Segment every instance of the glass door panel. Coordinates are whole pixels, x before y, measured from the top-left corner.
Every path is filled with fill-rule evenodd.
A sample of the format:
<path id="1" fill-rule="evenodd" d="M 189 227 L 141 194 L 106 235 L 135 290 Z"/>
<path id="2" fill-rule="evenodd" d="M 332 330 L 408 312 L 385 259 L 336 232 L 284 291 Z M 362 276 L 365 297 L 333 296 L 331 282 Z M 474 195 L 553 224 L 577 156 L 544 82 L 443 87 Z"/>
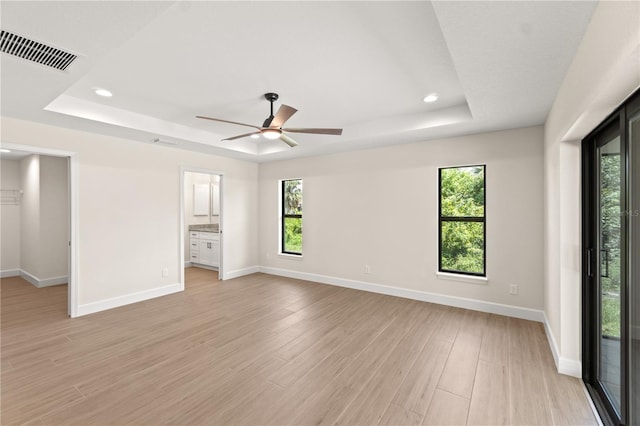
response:
<path id="1" fill-rule="evenodd" d="M 598 379 L 615 410 L 620 414 L 621 404 L 621 342 L 620 338 L 621 288 L 621 228 L 622 196 L 621 143 L 619 135 L 613 135 L 598 144 L 597 153 L 598 169 L 599 173 L 598 198 L 599 227 L 597 237 L 598 257 L 599 317 L 598 370 Z"/>
<path id="2" fill-rule="evenodd" d="M 629 405 L 631 409 L 629 424 L 640 424 L 640 111 L 636 111 L 629 120 L 628 126 L 629 132 L 630 160 L 631 165 L 630 170 L 629 205 L 630 207 L 626 215 L 628 217 L 630 240 L 629 266 L 630 270 L 629 289 L 630 293 L 629 298 L 631 306 L 629 310 L 631 327 L 630 328 L 630 397 Z"/>

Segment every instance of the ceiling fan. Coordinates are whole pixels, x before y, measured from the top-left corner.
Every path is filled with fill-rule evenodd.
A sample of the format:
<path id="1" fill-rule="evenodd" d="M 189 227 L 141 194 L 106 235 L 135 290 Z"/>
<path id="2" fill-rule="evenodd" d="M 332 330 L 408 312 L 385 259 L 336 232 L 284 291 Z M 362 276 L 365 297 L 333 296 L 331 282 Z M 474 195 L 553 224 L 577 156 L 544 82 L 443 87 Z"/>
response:
<path id="1" fill-rule="evenodd" d="M 280 139 L 292 148 L 299 144 L 285 133 L 304 133 L 311 134 L 342 135 L 342 129 L 320 128 L 283 128 L 284 123 L 298 111 L 295 108 L 282 104 L 275 115 L 273 113 L 273 104 L 280 96 L 276 93 L 267 93 L 263 96 L 270 102 L 270 115 L 265 120 L 262 127 L 226 120 L 202 116 L 196 116 L 196 118 L 204 119 L 250 127 L 256 129 L 256 131 L 223 139 L 224 140 L 232 140 L 255 135 L 262 135 L 268 139 Z"/>

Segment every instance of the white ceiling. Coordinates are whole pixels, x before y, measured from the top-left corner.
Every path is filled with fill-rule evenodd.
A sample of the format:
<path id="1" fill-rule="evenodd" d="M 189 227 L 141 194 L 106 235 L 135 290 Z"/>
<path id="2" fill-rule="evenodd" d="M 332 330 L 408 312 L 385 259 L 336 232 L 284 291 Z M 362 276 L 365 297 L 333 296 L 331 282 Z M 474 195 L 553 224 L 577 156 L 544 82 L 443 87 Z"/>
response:
<path id="1" fill-rule="evenodd" d="M 543 124 L 596 4 L 572 1 L 455 2 L 447 1 L 268 2 L 168 1 L 132 2 L 0 2 L 2 29 L 76 53 L 81 57 L 64 73 L 5 54 L 1 54 L 2 115 L 122 137 L 149 144 L 155 138 L 178 143 L 181 148 L 261 162 L 393 144 L 423 141 L 434 138 Z M 282 102 L 299 110 L 287 123 L 287 127 L 342 127 L 343 136 L 294 134 L 299 146 L 292 149 L 280 141 L 246 138 L 228 142 L 220 139 L 251 131 L 246 127 L 195 119 L 196 114 L 258 125 L 268 116 L 269 106 L 262 94 L 272 91 L 281 94 L 276 109 Z M 437 103 L 425 104 L 421 99 L 432 91 L 441 94 Z M 96 96 L 94 88 L 106 88 L 115 94 L 110 99 Z"/>

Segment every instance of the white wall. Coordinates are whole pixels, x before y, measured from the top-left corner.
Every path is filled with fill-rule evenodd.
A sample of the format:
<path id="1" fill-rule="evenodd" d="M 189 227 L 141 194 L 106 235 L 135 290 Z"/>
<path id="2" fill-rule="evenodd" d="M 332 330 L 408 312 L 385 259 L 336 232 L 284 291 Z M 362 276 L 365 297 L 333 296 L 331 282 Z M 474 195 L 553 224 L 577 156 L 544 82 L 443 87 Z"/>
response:
<path id="1" fill-rule="evenodd" d="M 376 284 L 420 292 L 428 292 L 538 310 L 543 308 L 542 206 L 543 198 L 543 127 L 534 127 L 332 155 L 260 164 L 260 264 L 268 270 L 292 271 Z M 487 205 L 487 268 L 488 284 L 475 284 L 437 279 L 438 246 L 438 167 L 486 163 Z M 278 256 L 278 179 L 303 178 L 303 259 Z M 509 284 L 519 284 L 519 296 L 509 295 Z M 371 265 L 371 274 L 364 274 L 364 264 Z"/>
<path id="2" fill-rule="evenodd" d="M 581 375 L 581 354 L 580 211 L 580 140 L 593 129 L 640 84 L 640 2 L 605 1 L 599 3 L 556 98 L 545 125 L 545 312 L 548 319 L 548 334 L 552 341 L 552 348 L 559 371 L 576 376 Z"/>
<path id="3" fill-rule="evenodd" d="M 67 282 L 68 268 L 68 226 L 69 216 L 68 171 L 66 158 L 45 156 L 34 154 L 20 160 L 20 179 L 19 186 L 24 192 L 20 207 L 19 236 L 20 260 L 19 265 L 20 273 L 35 285 L 39 286 L 59 284 Z"/>
<path id="4" fill-rule="evenodd" d="M 0 259 L 0 271 L 15 274 L 20 268 L 20 215 L 21 209 L 20 202 L 13 204 L 2 204 L 0 207 L 1 236 Z M 16 160 L 7 160 L 3 159 L 0 164 L 1 180 L 1 188 L 4 190 L 21 190 L 20 175 L 20 161 Z"/>
<path id="5" fill-rule="evenodd" d="M 39 238 L 40 246 L 40 254 L 39 277 L 46 279 L 57 277 L 64 277 L 68 275 L 69 207 L 68 158 L 46 156 L 40 155 L 40 234 Z"/>
<path id="6" fill-rule="evenodd" d="M 21 184 L 24 192 L 22 198 L 20 227 L 21 243 L 20 265 L 21 270 L 35 277 L 41 277 L 40 270 L 40 250 L 41 246 L 40 241 L 40 155 L 31 155 L 21 160 Z"/>
<path id="7" fill-rule="evenodd" d="M 224 171 L 225 175 L 224 203 L 228 217 L 226 225 L 226 251 L 224 270 L 230 273 L 257 265 L 257 188 L 258 164 L 165 147 L 2 117 L 2 143 L 19 144 L 69 151 L 77 153 L 78 169 L 79 261 L 78 294 L 81 313 L 129 302 L 133 296 L 158 295 L 158 290 L 179 283 L 180 254 L 180 166 L 195 167 Z M 168 268 L 169 277 L 162 277 L 162 268 Z"/>

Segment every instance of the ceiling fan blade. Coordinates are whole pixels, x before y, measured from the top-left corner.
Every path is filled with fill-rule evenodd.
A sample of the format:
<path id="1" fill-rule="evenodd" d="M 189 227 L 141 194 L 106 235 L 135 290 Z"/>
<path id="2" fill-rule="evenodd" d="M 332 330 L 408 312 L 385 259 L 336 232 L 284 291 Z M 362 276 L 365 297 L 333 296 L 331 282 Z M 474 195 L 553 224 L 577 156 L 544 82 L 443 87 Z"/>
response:
<path id="1" fill-rule="evenodd" d="M 276 114 L 268 127 L 275 128 L 280 128 L 291 116 L 297 112 L 297 109 L 284 104 L 282 104 L 278 110 Z"/>
<path id="2" fill-rule="evenodd" d="M 290 137 L 284 134 L 281 134 L 280 137 L 281 140 L 291 147 L 299 146 L 298 145 L 298 143 Z"/>
<path id="3" fill-rule="evenodd" d="M 205 119 L 220 122 L 226 123 L 233 124 L 250 127 L 260 130 L 261 129 L 260 127 L 248 124 L 237 122 L 226 120 L 214 118 L 203 116 L 196 116 L 196 118 Z"/>
<path id="4" fill-rule="evenodd" d="M 259 131 L 255 131 L 257 132 L 253 132 L 235 136 L 223 139 L 221 140 L 226 141 L 228 141 L 237 139 L 253 135 L 258 135 L 262 133 Z"/>
<path id="5" fill-rule="evenodd" d="M 295 133 L 320 134 L 333 135 L 341 135 L 343 130 L 343 129 L 319 128 L 283 128 L 282 131 L 290 132 Z"/>

